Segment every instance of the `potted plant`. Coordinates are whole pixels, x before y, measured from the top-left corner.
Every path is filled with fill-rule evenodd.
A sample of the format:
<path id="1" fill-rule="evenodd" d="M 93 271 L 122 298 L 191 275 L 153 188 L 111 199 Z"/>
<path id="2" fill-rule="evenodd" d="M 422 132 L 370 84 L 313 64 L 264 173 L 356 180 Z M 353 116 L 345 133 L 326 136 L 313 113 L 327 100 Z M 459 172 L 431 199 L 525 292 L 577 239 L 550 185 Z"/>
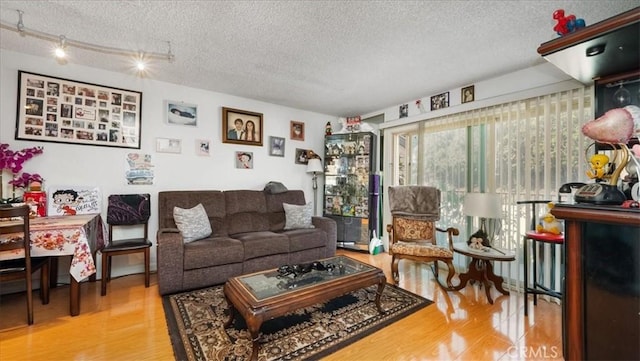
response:
<path id="1" fill-rule="evenodd" d="M 15 192 L 16 188 L 26 190 L 33 182 L 41 184 L 43 180 L 39 174 L 33 174 L 25 172 L 21 173 L 25 162 L 35 156 L 43 153 L 43 147 L 38 147 L 26 148 L 19 151 L 14 151 L 9 148 L 9 144 L 4 143 L 0 143 L 0 203 L 4 204 L 22 202 L 22 196 L 16 197 Z M 6 183 L 12 185 L 12 192 L 11 197 L 5 198 L 3 194 L 4 186 L 4 177 L 5 172 L 9 173 L 12 179 Z"/>

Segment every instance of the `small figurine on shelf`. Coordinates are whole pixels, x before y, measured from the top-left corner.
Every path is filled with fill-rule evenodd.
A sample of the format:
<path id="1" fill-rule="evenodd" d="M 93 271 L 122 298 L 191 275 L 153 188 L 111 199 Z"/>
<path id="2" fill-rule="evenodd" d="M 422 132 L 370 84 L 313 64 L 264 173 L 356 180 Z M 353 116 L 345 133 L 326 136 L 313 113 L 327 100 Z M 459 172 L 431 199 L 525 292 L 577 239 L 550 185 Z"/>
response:
<path id="1" fill-rule="evenodd" d="M 551 209 L 554 207 L 554 203 L 548 203 L 548 209 L 547 213 L 542 216 L 536 228 L 537 233 L 548 233 L 558 235 L 562 233 L 562 226 L 560 222 L 556 219 L 554 215 L 550 213 Z"/>
<path id="2" fill-rule="evenodd" d="M 558 35 L 562 36 L 576 31 L 577 30 L 586 26 L 585 22 L 582 18 L 576 19 L 575 15 L 571 15 L 565 16 L 565 13 L 563 9 L 557 9 L 553 14 L 552 18 L 558 22 L 553 29 Z"/>
<path id="3" fill-rule="evenodd" d="M 591 169 L 586 171 L 586 175 L 591 179 L 602 180 L 609 172 L 609 157 L 604 154 L 594 154 L 590 159 L 590 165 Z"/>
<path id="4" fill-rule="evenodd" d="M 331 123 L 329 120 L 326 124 L 325 129 L 325 135 L 332 135 L 332 128 Z"/>
<path id="5" fill-rule="evenodd" d="M 42 189 L 42 182 L 37 180 L 29 182 L 28 190 L 24 192 L 23 197 L 24 202 L 30 206 L 30 217 L 42 217 L 46 216 L 47 210 L 46 193 Z"/>

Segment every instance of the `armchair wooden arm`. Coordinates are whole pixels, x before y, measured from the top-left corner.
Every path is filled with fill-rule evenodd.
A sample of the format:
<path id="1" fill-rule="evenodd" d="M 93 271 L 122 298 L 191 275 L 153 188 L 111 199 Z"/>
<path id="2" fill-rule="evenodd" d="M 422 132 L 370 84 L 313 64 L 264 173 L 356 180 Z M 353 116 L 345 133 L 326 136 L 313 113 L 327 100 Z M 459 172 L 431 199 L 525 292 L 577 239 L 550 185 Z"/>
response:
<path id="1" fill-rule="evenodd" d="M 437 227 L 436 230 L 443 233 L 447 233 L 448 245 L 449 249 L 453 252 L 453 236 L 458 236 L 460 231 L 456 228 L 452 227 L 445 229 Z"/>

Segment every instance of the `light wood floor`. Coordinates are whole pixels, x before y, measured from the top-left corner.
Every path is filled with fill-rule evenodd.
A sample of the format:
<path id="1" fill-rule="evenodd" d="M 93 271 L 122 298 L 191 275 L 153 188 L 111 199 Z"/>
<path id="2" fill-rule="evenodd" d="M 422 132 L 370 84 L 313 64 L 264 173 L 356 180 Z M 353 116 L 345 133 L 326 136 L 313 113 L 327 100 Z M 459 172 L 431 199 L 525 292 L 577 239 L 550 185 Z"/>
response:
<path id="1" fill-rule="evenodd" d="M 493 289 L 494 305 L 488 304 L 483 290 L 476 285 L 469 285 L 460 292 L 445 292 L 437 286 L 427 266 L 401 261 L 401 280 L 399 286 L 430 299 L 435 303 L 329 356 L 326 360 L 480 360 L 562 359 L 561 328 L 561 306 L 541 300 L 535 308 L 530 298 L 530 317 L 523 317 L 523 295 L 514 292 L 505 297 Z M 0 360 L 173 360 L 173 355 L 155 275 L 149 288 L 145 288 L 143 275 L 132 275 L 112 280 L 106 297 L 100 297 L 100 283 L 82 283 L 81 288 L 82 295 L 81 316 L 73 317 L 68 316 L 68 285 L 52 290 L 50 305 L 42 306 L 35 291 L 35 325 L 26 326 L 25 294 L 3 296 L 0 300 Z M 348 251 L 348 255 L 379 267 L 390 277 L 390 257 L 387 253 L 374 256 Z"/>

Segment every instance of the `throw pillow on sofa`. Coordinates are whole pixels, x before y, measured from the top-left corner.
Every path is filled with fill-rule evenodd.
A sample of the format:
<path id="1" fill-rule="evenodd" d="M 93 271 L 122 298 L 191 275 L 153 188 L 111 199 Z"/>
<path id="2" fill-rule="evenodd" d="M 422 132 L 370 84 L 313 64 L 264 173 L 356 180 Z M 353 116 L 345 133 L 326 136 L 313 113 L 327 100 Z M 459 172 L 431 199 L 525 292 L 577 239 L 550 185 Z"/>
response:
<path id="1" fill-rule="evenodd" d="M 312 224 L 313 204 L 309 203 L 305 205 L 296 205 L 285 203 L 283 203 L 283 206 L 285 213 L 286 220 L 284 228 L 285 230 L 307 228 L 315 228 Z"/>
<path id="2" fill-rule="evenodd" d="M 174 221 L 177 227 L 183 235 L 184 241 L 186 243 L 205 238 L 212 234 L 211 226 L 205 210 L 202 204 L 200 204 L 190 209 L 185 209 L 177 207 L 174 207 L 173 211 Z"/>

